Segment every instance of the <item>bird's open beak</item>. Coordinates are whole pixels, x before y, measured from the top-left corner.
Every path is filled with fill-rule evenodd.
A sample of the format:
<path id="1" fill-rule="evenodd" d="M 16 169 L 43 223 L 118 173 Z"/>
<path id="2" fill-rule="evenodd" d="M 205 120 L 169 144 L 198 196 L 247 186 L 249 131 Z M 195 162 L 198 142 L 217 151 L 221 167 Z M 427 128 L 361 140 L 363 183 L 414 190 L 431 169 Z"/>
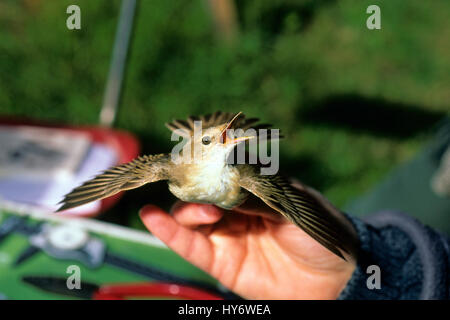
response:
<path id="1" fill-rule="evenodd" d="M 227 139 L 225 143 L 227 145 L 237 144 L 243 141 L 249 140 L 253 138 L 255 138 L 255 136 L 242 136 L 244 137 L 240 137 L 233 139 Z"/>
<path id="2" fill-rule="evenodd" d="M 220 134 L 220 142 L 226 145 L 232 145 L 240 143 L 240 142 L 255 138 L 255 136 L 245 136 L 232 139 L 228 137 L 227 132 L 227 131 L 238 117 L 239 117 L 242 112 L 240 112 L 234 116 L 229 122 L 224 125 L 222 130 Z"/>

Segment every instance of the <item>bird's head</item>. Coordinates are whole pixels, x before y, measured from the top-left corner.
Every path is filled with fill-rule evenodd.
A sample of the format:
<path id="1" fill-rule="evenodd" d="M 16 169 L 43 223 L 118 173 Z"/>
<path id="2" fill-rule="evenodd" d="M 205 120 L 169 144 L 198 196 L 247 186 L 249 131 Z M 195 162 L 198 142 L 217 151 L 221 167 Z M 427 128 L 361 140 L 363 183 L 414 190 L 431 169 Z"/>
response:
<path id="1" fill-rule="evenodd" d="M 230 129 L 235 121 L 241 115 L 241 111 L 229 121 L 220 125 L 211 127 L 201 130 L 201 134 L 195 134 L 191 139 L 192 144 L 196 145 L 196 148 L 201 148 L 202 159 L 217 159 L 221 158 L 225 159 L 236 146 L 241 143 L 257 137 L 253 135 L 247 136 L 237 136 L 234 131 Z"/>

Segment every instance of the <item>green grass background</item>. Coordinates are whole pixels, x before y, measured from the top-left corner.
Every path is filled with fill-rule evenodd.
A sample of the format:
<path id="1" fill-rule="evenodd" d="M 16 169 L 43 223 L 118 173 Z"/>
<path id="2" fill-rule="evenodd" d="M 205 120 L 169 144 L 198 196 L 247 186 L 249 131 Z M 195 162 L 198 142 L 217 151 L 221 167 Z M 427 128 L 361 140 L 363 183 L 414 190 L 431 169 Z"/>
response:
<path id="1" fill-rule="evenodd" d="M 202 114 L 217 110 L 242 111 L 250 116 L 256 116 L 282 130 L 286 137 L 281 144 L 281 168 L 284 173 L 298 178 L 321 191 L 340 207 L 369 189 L 397 165 L 410 159 L 426 142 L 435 123 L 450 111 L 450 2 L 442 0 L 427 1 L 413 0 L 354 1 L 310 0 L 284 1 L 276 0 L 236 0 L 240 27 L 239 39 L 233 48 L 225 46 L 218 41 L 204 1 L 171 0 L 167 1 L 156 0 L 139 2 L 120 111 L 117 118 L 116 127 L 133 133 L 141 140 L 144 153 L 168 152 L 171 148 L 169 131 L 164 127 L 164 122 L 192 114 Z M 112 49 L 120 2 L 116 0 L 1 0 L 0 5 L 0 115 L 25 117 L 76 125 L 97 124 Z M 105 219 L 142 228 L 136 213 L 140 206 L 151 201 L 168 209 L 173 199 L 163 183 L 129 192 Z M 366 29 L 366 9 L 371 3 L 381 6 L 382 30 Z M 66 7 L 75 3 L 81 7 L 81 30 L 67 30 L 66 25 Z"/>

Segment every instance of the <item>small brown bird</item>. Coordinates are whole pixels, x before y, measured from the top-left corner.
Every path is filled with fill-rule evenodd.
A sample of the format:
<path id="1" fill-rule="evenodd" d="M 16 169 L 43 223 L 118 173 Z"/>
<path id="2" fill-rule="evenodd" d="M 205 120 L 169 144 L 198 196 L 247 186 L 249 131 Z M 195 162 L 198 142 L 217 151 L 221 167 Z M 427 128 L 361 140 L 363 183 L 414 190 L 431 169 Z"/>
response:
<path id="1" fill-rule="evenodd" d="M 261 175 L 259 165 L 241 164 L 231 164 L 228 160 L 230 154 L 239 143 L 258 137 L 258 130 L 270 126 L 257 123 L 257 118 L 247 118 L 241 113 L 235 114 L 218 112 L 200 117 L 190 117 L 186 120 L 176 120 L 165 125 L 171 130 L 186 138 L 188 144 L 200 146 L 200 158 L 190 162 L 178 162 L 173 160 L 170 154 L 148 155 L 141 156 L 128 163 L 113 167 L 81 185 L 65 196 L 58 212 L 111 196 L 121 191 L 137 188 L 145 184 L 161 180 L 167 180 L 170 191 L 182 201 L 214 204 L 225 209 L 231 209 L 242 204 L 250 193 L 256 196 L 303 230 L 322 245 L 341 258 L 345 259 L 343 252 L 351 257 L 355 257 L 355 236 L 340 218 L 333 214 L 311 194 L 293 187 L 286 179 L 279 175 Z M 240 136 L 230 129 L 240 129 L 244 132 L 251 128 L 255 129 L 252 135 Z M 201 121 L 201 135 L 195 134 L 196 121 Z M 275 138 L 268 135 L 268 139 Z"/>

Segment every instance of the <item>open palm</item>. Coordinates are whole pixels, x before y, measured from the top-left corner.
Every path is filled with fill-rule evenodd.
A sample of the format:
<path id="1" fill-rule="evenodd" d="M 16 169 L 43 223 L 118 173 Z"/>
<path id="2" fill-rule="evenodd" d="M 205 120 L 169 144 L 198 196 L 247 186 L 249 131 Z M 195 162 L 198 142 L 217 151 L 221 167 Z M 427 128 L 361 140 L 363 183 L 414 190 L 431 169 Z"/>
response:
<path id="1" fill-rule="evenodd" d="M 252 198 L 242 206 L 231 211 L 226 211 L 212 205 L 177 202 L 174 206 L 171 215 L 152 205 L 145 206 L 141 211 L 141 218 L 148 229 L 182 257 L 210 274 L 225 286 L 246 299 L 335 299 L 346 285 L 355 267 L 354 262 L 347 262 L 339 258 L 323 247 L 300 229 L 286 220 L 259 201 Z"/>

